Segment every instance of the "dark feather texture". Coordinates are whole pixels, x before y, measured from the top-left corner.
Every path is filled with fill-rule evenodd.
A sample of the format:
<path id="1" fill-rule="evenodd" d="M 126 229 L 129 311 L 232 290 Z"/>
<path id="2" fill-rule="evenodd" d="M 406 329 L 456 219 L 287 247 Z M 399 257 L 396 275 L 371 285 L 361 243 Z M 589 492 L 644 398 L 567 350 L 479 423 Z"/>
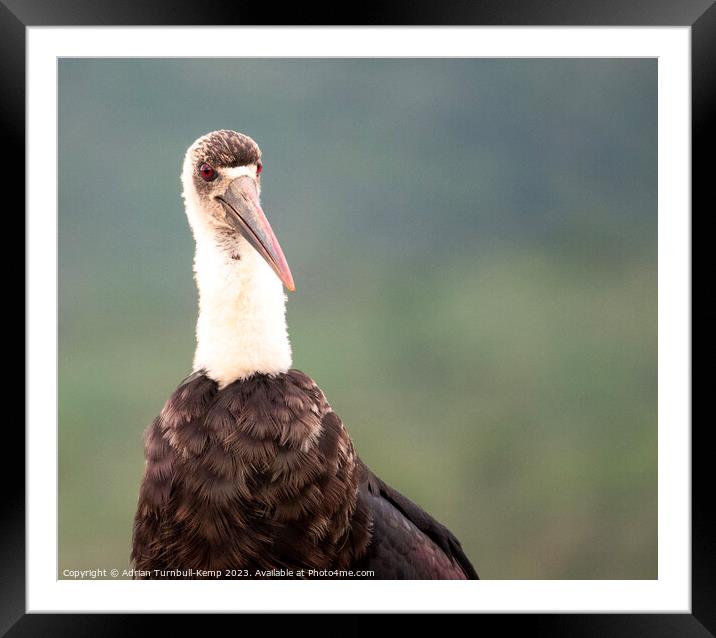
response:
<path id="1" fill-rule="evenodd" d="M 190 376 L 176 390 L 145 434 L 146 465 L 135 519 L 132 559 L 139 578 L 197 578 L 204 569 L 225 577 L 261 576 L 272 570 L 291 570 L 292 576 L 307 577 L 322 570 L 373 570 L 375 578 L 474 578 L 478 577 L 452 534 L 419 507 L 375 477 L 356 456 L 349 435 L 315 383 L 303 373 L 295 370 L 276 376 L 258 374 L 221 389 L 201 371 Z"/>
<path id="2" fill-rule="evenodd" d="M 261 152 L 255 141 L 246 135 L 230 130 L 217 130 L 203 137 L 193 150 L 193 159 L 196 166 L 203 162 L 207 162 L 216 168 L 221 167 L 244 166 L 257 162 L 261 159 Z"/>

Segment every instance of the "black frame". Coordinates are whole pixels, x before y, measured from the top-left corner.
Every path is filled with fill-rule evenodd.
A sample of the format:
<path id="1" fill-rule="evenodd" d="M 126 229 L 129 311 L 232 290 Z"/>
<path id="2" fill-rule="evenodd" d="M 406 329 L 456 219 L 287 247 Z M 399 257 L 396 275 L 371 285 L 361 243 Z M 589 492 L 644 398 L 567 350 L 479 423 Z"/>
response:
<path id="1" fill-rule="evenodd" d="M 692 26 L 692 204 L 705 215 L 713 210 L 713 203 L 707 201 L 710 176 L 709 163 L 716 145 L 714 118 L 716 108 L 716 0 L 491 0 L 423 2 L 409 3 L 361 3 L 362 16 L 348 25 L 396 25 L 673 26 Z M 25 153 L 25 28 L 31 26 L 74 26 L 267 25 L 278 17 L 284 25 L 336 25 L 336 4 L 294 3 L 279 13 L 260 3 L 210 3 L 205 0 L 126 0 L 122 2 L 83 0 L 0 0 L 0 117 L 3 152 L 16 175 Z M 706 432 L 711 424 L 694 422 L 692 428 L 692 614 L 482 614 L 469 621 L 481 629 L 488 623 L 499 623 L 500 631 L 525 630 L 531 634 L 617 636 L 716 636 L 716 528 L 710 484 L 713 475 Z M 25 543 L 24 472 L 3 461 L 2 534 L 0 544 L 1 587 L 0 596 L 0 633 L 13 637 L 54 635 L 107 636 L 144 633 L 157 621 L 163 630 L 172 630 L 177 617 L 110 614 L 25 614 Z M 17 424 L 8 420 L 3 431 L 4 456 L 18 458 L 24 446 L 24 434 Z M 324 627 L 330 631 L 355 634 L 366 629 L 367 616 L 335 618 L 336 624 L 311 623 L 311 631 Z M 178 619 L 184 629 L 206 631 L 207 617 L 183 616 Z M 284 616 L 261 628 L 271 631 Z M 232 628 L 239 633 L 247 630 L 243 623 Z M 420 618 L 423 627 L 433 619 Z M 286 628 L 296 631 L 294 619 Z"/>

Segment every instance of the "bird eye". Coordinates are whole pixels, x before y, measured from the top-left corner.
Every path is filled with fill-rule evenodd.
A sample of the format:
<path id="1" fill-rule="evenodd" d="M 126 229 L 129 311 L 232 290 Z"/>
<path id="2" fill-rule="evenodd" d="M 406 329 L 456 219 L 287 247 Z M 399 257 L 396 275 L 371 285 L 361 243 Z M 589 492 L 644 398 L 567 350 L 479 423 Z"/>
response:
<path id="1" fill-rule="evenodd" d="M 216 173 L 213 167 L 207 163 L 203 163 L 199 168 L 199 172 L 204 181 L 211 181 L 216 178 Z"/>
<path id="2" fill-rule="evenodd" d="M 257 165 L 257 176 L 261 174 L 263 169 L 263 166 L 261 162 L 258 162 Z"/>

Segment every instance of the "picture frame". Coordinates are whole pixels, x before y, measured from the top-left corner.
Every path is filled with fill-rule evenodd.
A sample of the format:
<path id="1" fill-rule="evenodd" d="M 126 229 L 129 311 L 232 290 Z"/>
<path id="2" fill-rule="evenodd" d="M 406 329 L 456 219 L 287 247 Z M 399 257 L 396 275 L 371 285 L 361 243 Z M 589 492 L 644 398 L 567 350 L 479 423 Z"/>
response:
<path id="1" fill-rule="evenodd" d="M 690 26 L 692 41 L 692 206 L 705 208 L 707 169 L 706 154 L 714 145 L 713 114 L 716 110 L 716 11 L 713 0 L 663 3 L 651 3 L 633 0 L 620 3 L 554 2 L 482 2 L 472 5 L 453 3 L 434 5 L 425 2 L 407 9 L 366 7 L 360 25 L 543 26 Z M 266 25 L 269 9 L 255 6 L 213 7 L 208 11 L 201 3 L 179 2 L 153 2 L 149 13 L 145 4 L 133 1 L 125 4 L 4 0 L 0 5 L 0 65 L 4 99 L 3 136 L 15 162 L 25 157 L 25 43 L 27 27 L 75 26 Z M 484 623 L 499 622 L 502 629 L 554 635 L 598 635 L 703 636 L 716 634 L 716 561 L 714 557 L 714 522 L 710 503 L 705 425 L 692 422 L 692 614 L 551 614 L 485 615 L 475 620 L 479 628 Z M 138 630 L 149 626 L 142 617 L 116 614 L 27 614 L 25 602 L 25 486 L 9 464 L 3 467 L 6 489 L 4 526 L 5 534 L 0 550 L 5 568 L 5 581 L 0 614 L 0 630 L 11 636 L 57 634 L 108 634 Z M 317 6 L 289 8 L 281 17 L 282 25 L 333 25 L 332 13 Z M 26 444 L 20 429 L 6 429 L 6 449 L 20 450 Z M 178 620 L 188 629 L 202 621 L 197 618 Z M 357 631 L 366 620 L 360 619 L 348 625 Z"/>

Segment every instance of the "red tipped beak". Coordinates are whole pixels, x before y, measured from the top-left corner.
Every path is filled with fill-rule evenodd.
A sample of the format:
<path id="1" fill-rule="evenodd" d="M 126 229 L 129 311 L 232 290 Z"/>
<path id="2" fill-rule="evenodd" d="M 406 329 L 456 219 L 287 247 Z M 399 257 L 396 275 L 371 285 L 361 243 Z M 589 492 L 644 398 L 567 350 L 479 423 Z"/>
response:
<path id="1" fill-rule="evenodd" d="M 255 181 L 250 176 L 241 176 L 230 183 L 224 194 L 217 197 L 227 211 L 227 219 L 268 263 L 288 290 L 295 291 L 295 286 L 291 272 L 279 243 L 259 203 Z"/>

